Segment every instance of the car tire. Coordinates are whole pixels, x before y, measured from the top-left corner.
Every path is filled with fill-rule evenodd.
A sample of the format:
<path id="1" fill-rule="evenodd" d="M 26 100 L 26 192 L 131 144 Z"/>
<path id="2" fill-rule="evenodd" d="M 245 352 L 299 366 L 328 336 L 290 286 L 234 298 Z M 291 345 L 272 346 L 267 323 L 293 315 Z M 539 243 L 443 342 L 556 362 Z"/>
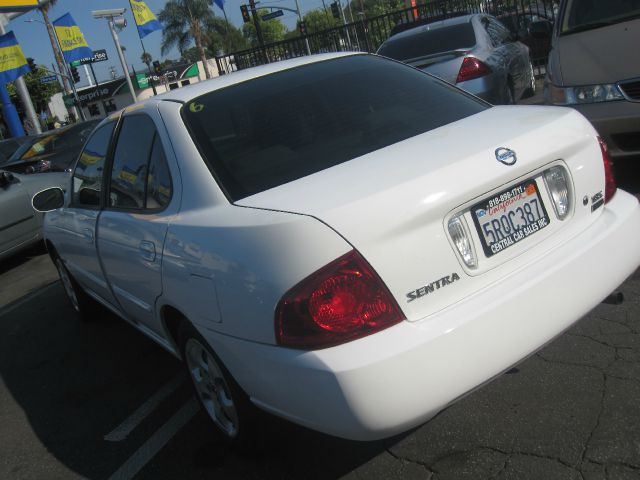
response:
<path id="1" fill-rule="evenodd" d="M 211 421 L 217 434 L 226 444 L 239 451 L 247 451 L 254 447 L 256 439 L 256 418 L 257 412 L 246 394 L 233 378 L 219 358 L 208 344 L 189 322 L 185 320 L 180 325 L 178 334 L 179 338 L 180 351 L 195 394 L 204 412 Z"/>
<path id="2" fill-rule="evenodd" d="M 77 282 L 70 273 L 62 260 L 55 252 L 52 256 L 53 261 L 56 268 L 67 298 L 79 319 L 83 321 L 89 321 L 93 319 L 97 311 L 98 303 L 88 295 Z"/>

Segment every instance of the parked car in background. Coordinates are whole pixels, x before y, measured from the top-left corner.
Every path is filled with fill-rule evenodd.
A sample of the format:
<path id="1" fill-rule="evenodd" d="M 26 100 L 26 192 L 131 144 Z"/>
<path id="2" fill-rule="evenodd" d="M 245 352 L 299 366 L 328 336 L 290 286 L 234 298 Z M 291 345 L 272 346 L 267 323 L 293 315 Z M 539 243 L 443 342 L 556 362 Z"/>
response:
<path id="1" fill-rule="evenodd" d="M 35 211 L 32 206 L 31 201 L 32 196 L 41 191 L 51 187 L 58 187 L 66 189 L 69 181 L 69 173 L 57 173 L 49 175 L 22 175 L 0 170 L 0 260 L 36 243 L 42 239 L 42 214 Z"/>
<path id="2" fill-rule="evenodd" d="M 378 54 L 403 62 L 437 76 L 493 104 L 512 104 L 524 96 L 533 94 L 535 90 L 535 77 L 527 46 L 515 40 L 507 28 L 494 17 L 484 14 L 473 14 L 443 20 L 409 29 L 390 37 L 378 48 Z"/>
<path id="3" fill-rule="evenodd" d="M 4 163 L 0 163 L 0 168 L 16 173 L 26 174 L 35 173 L 68 171 L 77 158 L 82 147 L 88 136 L 101 120 L 91 120 L 65 127 L 34 137 L 22 146 L 8 159 Z"/>
<path id="4" fill-rule="evenodd" d="M 17 137 L 4 140 L 0 141 L 0 165 L 8 161 L 8 160 L 15 152 L 19 147 L 29 140 L 30 137 L 24 136 L 22 137 Z"/>
<path id="5" fill-rule="evenodd" d="M 370 440 L 393 435 L 421 424 L 451 402 L 508 369 L 561 333 L 617 288 L 640 265 L 640 207 L 635 197 L 616 189 L 607 154 L 592 125 L 572 109 L 540 107 L 494 107 L 424 72 L 376 55 L 345 53 L 308 56 L 243 70 L 148 99 L 104 120 L 90 136 L 73 172 L 68 192 L 50 189 L 33 198 L 34 206 L 45 212 L 45 240 L 73 308 L 86 319 L 98 301 L 184 361 L 198 398 L 216 429 L 230 442 L 242 443 L 251 432 L 255 406 L 305 426 L 347 439 Z"/>
<path id="6" fill-rule="evenodd" d="M 550 38 L 537 38 L 532 35 L 531 30 L 531 25 L 540 22 L 546 22 L 550 33 L 553 28 L 554 18 L 551 13 L 546 11 L 535 12 L 537 11 L 512 12 L 496 16 L 505 26 L 516 39 L 529 47 L 529 55 L 534 67 L 542 66 L 546 66 L 547 61 L 551 46 Z"/>
<path id="7" fill-rule="evenodd" d="M 634 158 L 640 155 L 640 47 L 640 0 L 610 0 L 604 1 L 582 0 L 563 0 L 560 5 L 558 16 L 551 38 L 552 45 L 545 82 L 544 95 L 546 103 L 553 105 L 571 106 L 588 118 L 608 144 L 612 156 L 617 159 Z M 542 37 L 548 36 L 548 32 L 542 27 L 535 27 L 535 34 Z"/>

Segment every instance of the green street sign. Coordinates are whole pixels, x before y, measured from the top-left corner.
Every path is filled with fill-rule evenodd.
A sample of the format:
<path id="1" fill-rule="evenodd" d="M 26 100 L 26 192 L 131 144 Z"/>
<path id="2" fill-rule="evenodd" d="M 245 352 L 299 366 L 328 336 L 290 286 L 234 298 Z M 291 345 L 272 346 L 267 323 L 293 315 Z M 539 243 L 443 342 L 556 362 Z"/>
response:
<path id="1" fill-rule="evenodd" d="M 137 85 L 139 89 L 145 89 L 149 87 L 149 80 L 147 76 L 143 73 L 137 73 L 135 78 L 136 80 Z"/>
<path id="2" fill-rule="evenodd" d="M 71 68 L 72 67 L 77 67 L 81 65 L 81 61 L 79 60 L 77 60 L 70 63 Z"/>

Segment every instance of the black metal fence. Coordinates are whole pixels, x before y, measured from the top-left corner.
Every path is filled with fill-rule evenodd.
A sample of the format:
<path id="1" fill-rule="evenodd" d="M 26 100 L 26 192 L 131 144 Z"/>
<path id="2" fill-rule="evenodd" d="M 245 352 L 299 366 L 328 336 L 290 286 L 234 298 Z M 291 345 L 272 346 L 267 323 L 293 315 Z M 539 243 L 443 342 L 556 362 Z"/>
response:
<path id="1" fill-rule="evenodd" d="M 528 35 L 528 27 L 533 21 L 542 20 L 555 21 L 555 13 L 554 2 L 550 0 L 432 0 L 422 4 L 371 18 L 363 17 L 358 21 L 341 26 L 317 32 L 310 32 L 307 36 L 290 39 L 242 51 L 216 57 L 216 63 L 220 74 L 264 64 L 314 53 L 349 51 L 375 52 L 382 43 L 391 35 L 415 26 L 446 18 L 472 13 L 488 13 L 496 16 L 513 32 L 518 34 L 518 38 L 529 46 L 531 59 L 537 76 L 544 74 L 550 46 L 548 40 L 535 39 Z"/>

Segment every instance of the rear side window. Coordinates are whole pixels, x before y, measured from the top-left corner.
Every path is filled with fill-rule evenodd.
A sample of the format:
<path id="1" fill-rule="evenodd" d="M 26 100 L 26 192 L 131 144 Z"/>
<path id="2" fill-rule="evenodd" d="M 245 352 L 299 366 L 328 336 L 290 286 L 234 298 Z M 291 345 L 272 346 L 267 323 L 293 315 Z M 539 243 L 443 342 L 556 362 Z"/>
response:
<path id="1" fill-rule="evenodd" d="M 73 177 L 73 194 L 72 201 L 73 205 L 83 207 L 94 208 L 100 206 L 102 178 L 110 141 L 115 124 L 115 122 L 110 122 L 96 130 L 87 143 L 77 162 Z"/>
<path id="2" fill-rule="evenodd" d="M 487 108 L 485 104 L 418 70 L 377 56 L 356 55 L 316 63 L 265 76 L 206 94 L 185 104 L 182 110 L 184 119 L 208 165 L 229 197 L 234 201 L 314 173 L 477 113 Z M 389 155 L 389 164 L 393 165 L 393 156 Z"/>
<path id="3" fill-rule="evenodd" d="M 398 37 L 392 37 L 380 47 L 377 53 L 390 58 L 403 61 L 424 57 L 433 54 L 446 52 L 454 50 L 471 48 L 476 45 L 476 38 L 471 22 L 454 25 L 427 30 L 428 27 L 418 27 L 415 33 L 398 35 Z"/>
<path id="4" fill-rule="evenodd" d="M 141 209 L 153 210 L 162 209 L 168 204 L 171 197 L 171 181 L 164 151 L 153 120 L 145 115 L 133 115 L 124 117 L 115 150 L 109 188 L 109 206 L 120 209 L 143 210 Z"/>

